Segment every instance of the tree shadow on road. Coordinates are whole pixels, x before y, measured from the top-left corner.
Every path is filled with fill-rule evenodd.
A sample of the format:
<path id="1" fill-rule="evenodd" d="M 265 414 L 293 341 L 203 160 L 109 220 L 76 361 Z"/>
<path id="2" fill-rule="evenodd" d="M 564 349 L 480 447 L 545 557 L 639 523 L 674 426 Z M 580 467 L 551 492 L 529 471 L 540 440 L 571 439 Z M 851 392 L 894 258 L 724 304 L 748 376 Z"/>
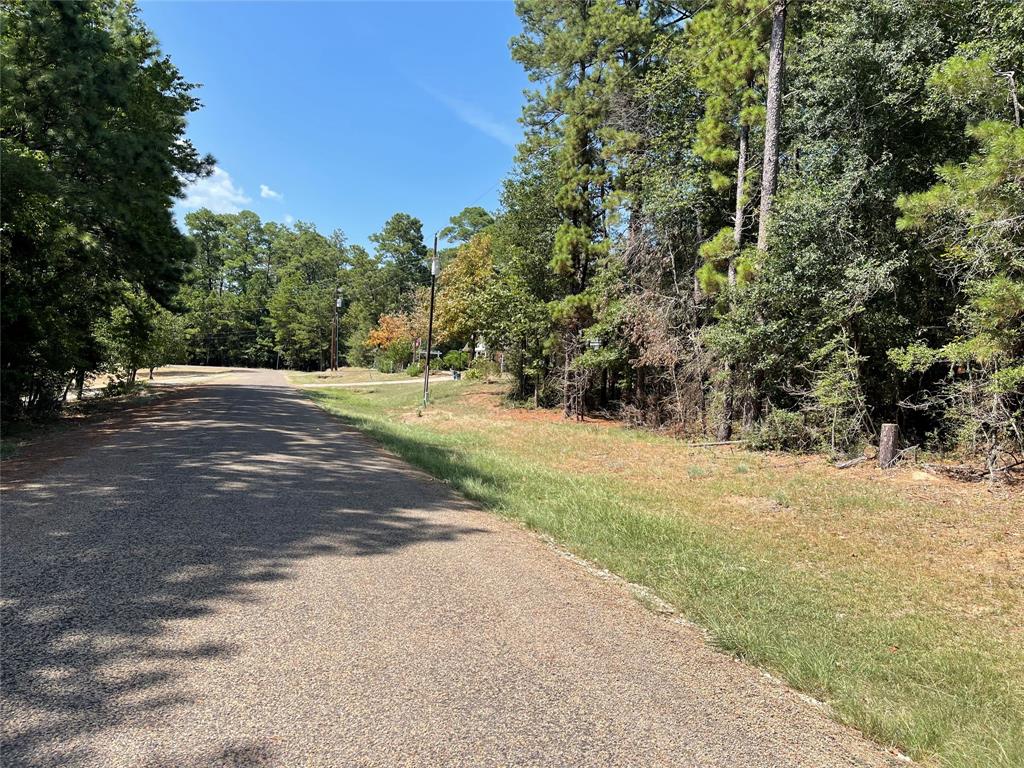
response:
<path id="1" fill-rule="evenodd" d="M 437 519 L 464 504 L 442 485 L 419 475 L 350 429 L 337 424 L 289 388 L 210 385 L 151 408 L 109 439 L 57 468 L 48 476 L 10 490 L 4 495 L 2 595 L 4 765 L 81 765 L 94 758 L 67 741 L 78 735 L 101 733 L 127 720 L 136 724 L 157 718 L 165 707 L 187 703 L 191 695 L 173 684 L 196 666 L 235 653 L 231 642 L 166 643 L 169 625 L 206 616 L 225 602 L 259 602 L 264 584 L 291 578 L 298 562 L 315 555 L 369 558 L 421 543 L 452 541 L 484 530 Z"/>

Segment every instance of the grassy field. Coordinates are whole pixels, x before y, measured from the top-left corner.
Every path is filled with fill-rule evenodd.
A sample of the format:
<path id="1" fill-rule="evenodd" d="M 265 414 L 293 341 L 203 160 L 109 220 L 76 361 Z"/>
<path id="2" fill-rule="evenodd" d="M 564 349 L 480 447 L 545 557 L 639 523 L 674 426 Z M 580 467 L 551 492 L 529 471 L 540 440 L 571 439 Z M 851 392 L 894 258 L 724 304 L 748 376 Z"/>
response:
<path id="1" fill-rule="evenodd" d="M 495 385 L 445 382 L 434 385 L 432 407 L 420 412 L 417 392 L 391 387 L 310 392 L 317 403 L 491 510 L 550 536 L 565 548 L 651 590 L 706 629 L 714 645 L 777 674 L 802 691 L 828 703 L 835 717 L 927 764 L 978 768 L 1024 766 L 1024 500 L 1018 492 L 963 485 L 904 468 L 885 473 L 865 466 L 839 471 L 816 458 L 685 447 L 674 440 L 601 422 L 565 424 L 554 413 L 504 408 Z"/>

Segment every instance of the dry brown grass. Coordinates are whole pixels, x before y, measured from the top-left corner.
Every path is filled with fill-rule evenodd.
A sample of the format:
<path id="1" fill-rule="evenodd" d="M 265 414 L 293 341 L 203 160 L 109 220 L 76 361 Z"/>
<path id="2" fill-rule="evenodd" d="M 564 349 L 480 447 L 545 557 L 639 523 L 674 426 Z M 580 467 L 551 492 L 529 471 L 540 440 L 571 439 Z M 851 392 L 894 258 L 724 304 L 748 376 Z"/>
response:
<path id="1" fill-rule="evenodd" d="M 1024 498 L 1019 490 L 961 483 L 911 467 L 884 471 L 865 465 L 839 471 L 822 458 L 751 452 L 734 447 L 698 449 L 674 439 L 605 422 L 566 422 L 558 412 L 509 409 L 502 404 L 500 387 L 466 382 L 435 387 L 431 407 L 421 412 L 415 395 L 392 387 L 317 392 L 313 398 L 471 498 L 548 535 L 572 551 L 647 588 L 706 628 L 716 645 L 774 671 L 799 689 L 826 700 L 838 716 L 884 743 L 898 745 L 928 764 L 974 768 L 1024 765 Z"/>
<path id="2" fill-rule="evenodd" d="M 403 421 L 421 421 L 442 432 L 477 432 L 483 441 L 499 431 L 503 449 L 553 469 L 613 479 L 648 497 L 668 500 L 656 507 L 662 514 L 700 517 L 702 522 L 742 533 L 759 548 L 784 555 L 800 567 L 821 571 L 838 566 L 887 571 L 886 579 L 899 579 L 929 596 L 928 600 L 972 623 L 996 622 L 1015 634 L 1024 633 L 1024 496 L 1018 488 L 961 482 L 911 466 L 884 471 L 868 463 L 840 471 L 822 457 L 750 452 L 737 447 L 692 448 L 672 439 L 634 432 L 606 419 L 589 419 L 579 425 L 564 420 L 559 411 L 505 407 L 498 387 L 479 385 L 452 404 L 442 402 L 418 417 L 413 411 L 402 415 Z"/>

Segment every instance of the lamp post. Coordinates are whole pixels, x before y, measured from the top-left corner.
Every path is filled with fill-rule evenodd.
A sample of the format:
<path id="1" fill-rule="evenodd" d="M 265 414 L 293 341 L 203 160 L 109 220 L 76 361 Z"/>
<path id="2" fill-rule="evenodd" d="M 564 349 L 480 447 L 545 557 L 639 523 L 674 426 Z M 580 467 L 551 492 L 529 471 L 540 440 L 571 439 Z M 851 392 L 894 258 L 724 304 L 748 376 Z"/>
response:
<path id="1" fill-rule="evenodd" d="M 434 310 L 436 278 L 439 272 L 438 247 L 438 236 L 435 232 L 434 239 L 433 256 L 431 262 L 430 300 L 428 326 L 428 333 L 424 374 L 423 401 L 424 407 L 429 403 L 429 383 L 432 346 L 432 330 Z"/>
<path id="2" fill-rule="evenodd" d="M 331 349 L 332 370 L 337 370 L 339 362 L 340 337 L 339 318 L 339 312 L 342 306 L 342 289 L 338 286 L 336 293 L 332 330 L 332 351 Z"/>

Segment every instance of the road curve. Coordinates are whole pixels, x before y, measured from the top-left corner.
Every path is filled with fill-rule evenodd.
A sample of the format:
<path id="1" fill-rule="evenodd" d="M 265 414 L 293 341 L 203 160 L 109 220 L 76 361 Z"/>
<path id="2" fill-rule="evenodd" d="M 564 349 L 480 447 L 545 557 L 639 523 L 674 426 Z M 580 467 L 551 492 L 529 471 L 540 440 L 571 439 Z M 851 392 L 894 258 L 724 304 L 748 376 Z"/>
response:
<path id="1" fill-rule="evenodd" d="M 624 589 L 597 578 L 519 528 L 478 510 L 316 408 L 274 372 L 252 372 L 174 393 L 38 477 L 3 493 L 3 616 L 2 765 L 135 767 L 320 766 L 884 766 L 893 758 L 760 673 L 709 649 L 696 631 L 646 610 Z"/>

